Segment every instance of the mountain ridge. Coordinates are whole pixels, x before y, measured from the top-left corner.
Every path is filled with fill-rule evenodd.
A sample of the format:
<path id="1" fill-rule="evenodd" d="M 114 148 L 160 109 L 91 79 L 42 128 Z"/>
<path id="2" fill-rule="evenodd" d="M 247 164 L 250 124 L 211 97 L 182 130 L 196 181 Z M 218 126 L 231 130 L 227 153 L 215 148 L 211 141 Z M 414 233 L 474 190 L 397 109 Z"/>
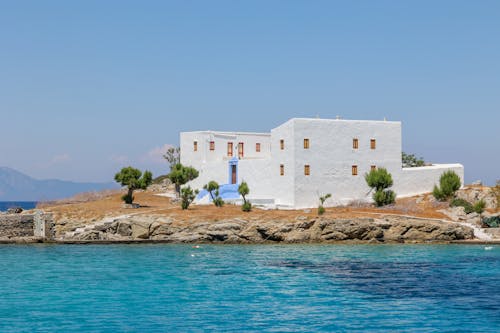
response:
<path id="1" fill-rule="evenodd" d="M 66 198 L 82 192 L 98 191 L 106 189 L 115 189 L 120 187 L 115 183 L 111 182 L 107 183 L 91 182 L 78 182 L 55 179 L 49 179 L 39 180 L 31 177 L 17 170 L 4 166 L 0 166 L 0 201 L 41 201 L 54 200 Z"/>

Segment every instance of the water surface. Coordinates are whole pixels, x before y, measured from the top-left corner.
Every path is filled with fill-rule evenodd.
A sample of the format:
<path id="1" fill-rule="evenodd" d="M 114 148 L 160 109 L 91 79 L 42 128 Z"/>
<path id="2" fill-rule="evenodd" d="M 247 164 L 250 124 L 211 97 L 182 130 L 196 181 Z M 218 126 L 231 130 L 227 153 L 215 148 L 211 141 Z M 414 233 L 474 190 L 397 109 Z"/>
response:
<path id="1" fill-rule="evenodd" d="M 233 246 L 202 245 L 198 248 L 188 245 L 98 245 L 94 246 L 60 245 L 1 245 L 0 252 L 0 332 L 100 332 L 104 331 L 141 332 L 267 331 L 272 332 L 320 331 L 325 332 L 347 331 L 478 332 L 500 332 L 500 246 L 424 245 L 271 245 Z"/>

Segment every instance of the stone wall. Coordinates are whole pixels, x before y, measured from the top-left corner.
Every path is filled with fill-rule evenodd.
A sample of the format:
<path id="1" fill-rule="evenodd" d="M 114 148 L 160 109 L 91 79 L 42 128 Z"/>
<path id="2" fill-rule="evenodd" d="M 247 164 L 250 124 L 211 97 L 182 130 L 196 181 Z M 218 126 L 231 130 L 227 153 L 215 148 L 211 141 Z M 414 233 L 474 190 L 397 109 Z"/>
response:
<path id="1" fill-rule="evenodd" d="M 29 237 L 35 237 L 50 240 L 54 238 L 54 224 L 52 214 L 45 214 L 39 211 L 34 214 L 0 214 L 0 238 L 7 239 Z"/>

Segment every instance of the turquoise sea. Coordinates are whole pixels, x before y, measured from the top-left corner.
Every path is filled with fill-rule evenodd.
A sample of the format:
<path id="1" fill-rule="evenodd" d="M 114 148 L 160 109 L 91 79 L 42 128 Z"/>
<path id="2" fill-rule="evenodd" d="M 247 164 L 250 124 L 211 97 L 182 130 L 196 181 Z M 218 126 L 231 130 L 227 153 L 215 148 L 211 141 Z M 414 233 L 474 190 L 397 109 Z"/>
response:
<path id="1" fill-rule="evenodd" d="M 500 332 L 500 246 L 442 245 L 219 245 L 139 245 L 0 245 L 0 332 L 289 332 L 340 332 L 357 331 L 380 332 Z"/>

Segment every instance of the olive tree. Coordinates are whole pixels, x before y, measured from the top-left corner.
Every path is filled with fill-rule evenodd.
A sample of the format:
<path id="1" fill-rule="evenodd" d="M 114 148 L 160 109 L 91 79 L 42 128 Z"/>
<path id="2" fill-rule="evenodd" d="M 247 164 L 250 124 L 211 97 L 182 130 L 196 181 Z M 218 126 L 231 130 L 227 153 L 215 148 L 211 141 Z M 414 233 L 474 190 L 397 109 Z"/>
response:
<path id="1" fill-rule="evenodd" d="M 120 172 L 115 175 L 115 181 L 128 188 L 127 194 L 123 195 L 122 198 L 123 201 L 128 204 L 132 204 L 134 199 L 133 194 L 134 190 L 142 189 L 146 189 L 152 182 L 152 174 L 150 171 L 146 171 L 143 173 L 138 169 L 137 169 L 130 166 L 122 168 Z"/>
<path id="2" fill-rule="evenodd" d="M 214 181 L 210 181 L 209 183 L 204 185 L 203 189 L 207 190 L 208 191 L 213 202 L 215 206 L 219 207 L 223 207 L 224 203 L 223 199 L 219 196 L 219 185 L 218 183 Z"/>
<path id="3" fill-rule="evenodd" d="M 167 177 L 175 184 L 176 193 L 180 196 L 180 190 L 181 186 L 194 179 L 198 177 L 199 173 L 197 170 L 191 167 L 183 165 L 179 163 L 174 165 Z"/>
<path id="4" fill-rule="evenodd" d="M 244 202 L 242 206 L 242 210 L 245 212 L 247 212 L 251 211 L 252 207 L 251 203 L 248 201 L 247 201 L 246 197 L 250 192 L 248 185 L 246 182 L 243 182 L 239 185 L 238 190 L 239 193 L 242 197 Z"/>

